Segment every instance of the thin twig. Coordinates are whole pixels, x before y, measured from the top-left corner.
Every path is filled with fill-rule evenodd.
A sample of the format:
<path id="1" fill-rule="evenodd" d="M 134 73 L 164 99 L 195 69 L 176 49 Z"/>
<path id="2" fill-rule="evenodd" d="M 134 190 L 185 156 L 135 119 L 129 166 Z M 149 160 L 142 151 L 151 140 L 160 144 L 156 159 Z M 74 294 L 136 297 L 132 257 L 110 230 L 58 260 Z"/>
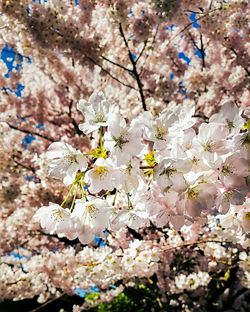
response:
<path id="1" fill-rule="evenodd" d="M 19 57 L 20 58 L 31 59 L 29 57 L 21 54 L 14 50 L 10 50 L 6 48 L 3 48 L 2 51 L 7 53 L 14 54 L 14 55 Z"/>
<path id="2" fill-rule="evenodd" d="M 194 22 L 196 22 L 205 17 L 211 13 L 216 12 L 214 11 L 220 10 L 220 8 L 216 8 L 216 9 L 209 11 L 204 14 L 200 16 L 196 19 L 188 24 L 183 28 L 175 35 L 169 40 L 166 46 L 169 46 L 172 41 L 176 38 L 182 33 L 186 30 L 191 26 L 192 26 Z"/>
<path id="3" fill-rule="evenodd" d="M 121 68 L 122 69 L 131 73 L 132 72 L 133 72 L 131 69 L 127 68 L 124 66 L 109 59 L 104 56 L 101 56 L 101 58 L 102 58 L 106 61 L 116 66 Z"/>
<path id="4" fill-rule="evenodd" d="M 230 242 L 218 240 L 214 240 L 210 239 L 212 240 L 206 240 L 189 243 L 183 244 L 176 246 L 164 249 L 166 250 L 164 251 L 169 251 L 174 250 L 180 248 L 194 246 L 199 246 L 199 244 L 214 243 L 222 243 L 220 244 L 232 243 Z"/>
<path id="5" fill-rule="evenodd" d="M 229 49 L 234 53 L 237 58 L 238 56 L 238 54 L 234 48 L 233 47 Z M 246 72 L 249 77 L 250 75 L 250 70 L 249 72 L 248 68 L 242 66 Z"/>
<path id="6" fill-rule="evenodd" d="M 157 24 L 155 32 L 153 37 L 152 42 L 149 48 L 148 49 L 149 52 L 151 49 L 151 55 L 152 53 L 154 48 L 154 44 L 156 40 L 157 35 L 159 28 L 159 24 Z M 142 68 L 139 74 L 139 76 L 143 76 L 143 68 L 149 56 L 149 55 L 148 53 L 141 67 Z"/>
<path id="7" fill-rule="evenodd" d="M 62 298 L 65 294 L 64 292 L 63 294 L 62 294 L 58 297 L 53 298 L 44 303 L 38 307 L 34 309 L 29 311 L 30 312 L 36 312 L 53 302 Z"/>
<path id="8" fill-rule="evenodd" d="M 82 48 L 81 51 L 87 59 L 97 66 L 101 68 L 102 71 L 108 75 L 114 80 L 131 89 L 133 89 L 137 91 L 138 91 L 137 89 L 132 86 L 126 83 L 125 83 L 116 77 L 112 74 L 100 64 L 98 62 L 88 55 L 86 53 Z M 63 35 L 58 31 L 56 31 L 58 35 L 59 34 L 63 39 Z"/>
<path id="9" fill-rule="evenodd" d="M 38 136 L 51 142 L 55 142 L 55 139 L 52 138 L 42 134 L 38 133 L 38 132 L 25 129 L 18 128 L 18 127 L 13 125 L 8 122 L 7 121 L 8 126 L 13 129 L 24 133 Z"/>
<path id="10" fill-rule="evenodd" d="M 209 10 L 211 10 L 213 4 L 213 0 L 211 0 L 209 6 Z"/>
<path id="11" fill-rule="evenodd" d="M 85 135 L 79 128 L 78 124 L 74 118 L 73 118 L 72 114 L 73 100 L 70 100 L 69 107 L 68 115 L 71 120 L 75 130 L 76 134 L 80 135 L 78 136 L 83 136 L 81 135 L 85 136 Z"/>
<path id="12" fill-rule="evenodd" d="M 203 41 L 202 34 L 200 34 L 200 42 L 201 46 L 199 47 L 194 39 L 190 33 L 189 34 L 190 38 L 195 48 L 201 53 L 202 63 L 202 71 L 204 67 L 205 69 L 205 54 Z"/>
<path id="13" fill-rule="evenodd" d="M 200 42 L 201 46 L 199 51 L 200 51 L 202 58 L 202 67 L 204 68 L 206 67 L 205 58 L 205 52 L 203 40 L 202 34 L 200 32 Z"/>
<path id="14" fill-rule="evenodd" d="M 142 55 L 143 55 L 143 53 L 147 45 L 148 41 L 147 39 L 144 43 L 143 47 L 141 51 L 135 61 L 136 65 L 137 63 Z"/>
<path id="15" fill-rule="evenodd" d="M 131 52 L 127 41 L 124 33 L 123 30 L 121 23 L 119 25 L 119 30 L 124 42 L 127 49 L 129 58 L 131 63 L 133 67 L 133 68 L 132 72 L 135 79 L 137 83 L 137 85 L 139 89 L 140 97 L 141 97 L 142 105 L 144 111 L 147 111 L 146 103 L 145 98 L 143 91 L 143 87 L 137 70 L 136 63 Z"/>
<path id="16" fill-rule="evenodd" d="M 29 166 L 26 165 L 22 163 L 17 160 L 16 161 L 16 157 L 14 154 L 13 157 L 12 156 L 14 162 L 19 166 L 25 169 L 33 172 L 34 174 L 36 171 L 33 167 Z"/>
<path id="17" fill-rule="evenodd" d="M 125 86 L 127 87 L 135 90 L 138 91 L 137 89 L 132 86 L 128 84 L 123 82 L 112 74 L 106 69 L 101 65 L 93 59 L 91 57 L 84 55 L 97 66 L 99 66 L 102 70 L 102 71 L 108 75 L 113 79 Z"/>
<path id="18" fill-rule="evenodd" d="M 118 242 L 119 248 L 120 248 L 123 253 L 124 251 L 125 250 L 121 247 L 120 242 L 113 234 L 112 232 L 107 229 L 106 228 L 106 232 L 111 235 L 112 238 L 117 242 Z"/>

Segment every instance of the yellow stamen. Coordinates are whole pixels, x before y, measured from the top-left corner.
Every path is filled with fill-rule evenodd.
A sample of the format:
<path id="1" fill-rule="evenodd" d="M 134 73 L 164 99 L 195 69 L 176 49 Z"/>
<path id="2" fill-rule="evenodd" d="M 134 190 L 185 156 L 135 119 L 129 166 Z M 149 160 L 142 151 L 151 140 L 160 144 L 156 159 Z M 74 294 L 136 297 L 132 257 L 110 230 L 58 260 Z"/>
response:
<path id="1" fill-rule="evenodd" d="M 250 212 L 247 212 L 245 215 L 245 219 L 248 221 L 250 221 Z"/>
<path id="2" fill-rule="evenodd" d="M 155 133 L 155 138 L 161 140 L 163 140 L 163 138 L 167 133 L 167 129 L 165 127 L 157 125 L 157 126 L 154 127 Z"/>
<path id="3" fill-rule="evenodd" d="M 98 175 L 102 175 L 106 173 L 108 172 L 106 171 L 108 171 L 106 167 L 102 166 L 99 166 L 95 168 L 95 173 Z"/>

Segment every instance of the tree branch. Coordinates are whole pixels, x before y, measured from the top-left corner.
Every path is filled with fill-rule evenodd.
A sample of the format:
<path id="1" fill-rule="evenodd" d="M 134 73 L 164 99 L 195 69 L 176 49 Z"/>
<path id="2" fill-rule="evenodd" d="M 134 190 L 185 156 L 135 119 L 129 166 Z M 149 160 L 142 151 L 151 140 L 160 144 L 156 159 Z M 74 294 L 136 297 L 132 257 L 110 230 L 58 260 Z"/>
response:
<path id="1" fill-rule="evenodd" d="M 148 40 L 147 39 L 144 43 L 144 45 L 140 53 L 139 54 L 139 55 L 135 61 L 136 65 L 137 63 L 142 55 L 143 55 L 143 53 L 147 45 Z"/>
<path id="2" fill-rule="evenodd" d="M 127 68 L 124 66 L 109 59 L 104 56 L 101 56 L 101 58 L 110 63 L 122 69 L 131 73 L 132 72 L 133 72 L 132 70 Z"/>
<path id="3" fill-rule="evenodd" d="M 172 41 L 176 38 L 182 33 L 186 30 L 193 25 L 193 23 L 198 21 L 202 19 L 204 17 L 205 17 L 211 13 L 216 12 L 214 11 L 220 10 L 220 8 L 216 8 L 203 14 L 197 18 L 193 21 L 189 23 L 183 28 L 175 35 L 169 40 L 166 46 L 169 46 Z"/>
<path id="4" fill-rule="evenodd" d="M 70 100 L 69 107 L 68 115 L 70 118 L 74 127 L 76 134 L 78 134 L 80 136 L 85 136 L 85 134 L 80 130 L 78 125 L 76 121 L 72 116 L 72 110 L 73 104 L 73 100 Z"/>
<path id="5" fill-rule="evenodd" d="M 104 72 L 108 75 L 113 79 L 125 86 L 127 87 L 135 90 L 138 91 L 137 89 L 132 86 L 128 84 L 123 82 L 116 77 L 112 74 L 106 69 L 101 65 L 93 59 L 90 57 L 86 55 L 85 56 L 97 66 L 99 66 L 102 70 Z"/>
<path id="6" fill-rule="evenodd" d="M 18 128 L 18 127 L 13 125 L 8 122 L 7 123 L 10 128 L 24 133 L 38 136 L 51 142 L 55 142 L 55 139 L 52 138 L 48 136 L 38 133 L 38 132 L 25 129 Z"/>
<path id="7" fill-rule="evenodd" d="M 200 42 L 201 46 L 199 51 L 200 51 L 202 58 L 202 67 L 204 68 L 206 67 L 205 58 L 205 51 L 204 47 L 202 34 L 200 32 Z"/>
<path id="8" fill-rule="evenodd" d="M 40 306 L 28 312 L 36 312 L 42 309 L 46 306 L 57 300 L 61 299 L 65 294 L 64 292 L 63 294 L 62 294 L 58 297 L 53 298 L 40 305 Z"/>
<path id="9" fill-rule="evenodd" d="M 213 4 L 213 0 L 211 0 L 209 6 L 209 11 L 211 9 Z"/>
<path id="10" fill-rule="evenodd" d="M 189 36 L 195 48 L 201 53 L 202 65 L 202 71 L 204 67 L 205 69 L 206 64 L 205 63 L 205 53 L 203 41 L 202 34 L 200 34 L 200 44 L 201 46 L 199 47 L 194 39 L 190 33 L 189 32 Z"/>
<path id="11" fill-rule="evenodd" d="M 126 47 L 128 51 L 128 55 L 131 63 L 133 67 L 133 68 L 132 72 L 135 79 L 137 83 L 138 89 L 139 87 L 140 98 L 141 96 L 142 106 L 144 111 L 147 111 L 146 103 L 145 98 L 143 91 L 143 86 L 138 73 L 135 60 L 134 61 L 133 56 L 128 45 L 128 43 L 126 39 L 125 35 L 123 31 L 121 23 L 119 25 L 119 30 L 124 42 Z"/>
<path id="12" fill-rule="evenodd" d="M 238 56 L 238 54 L 234 48 L 233 47 L 229 49 L 234 53 L 237 58 Z M 249 77 L 250 75 L 250 70 L 249 72 L 248 68 L 242 66 L 246 72 Z"/>
<path id="13" fill-rule="evenodd" d="M 132 86 L 128 84 L 123 82 L 112 74 L 100 64 L 98 62 L 88 55 L 86 53 L 84 50 L 81 50 L 83 54 L 84 54 L 86 58 L 94 64 L 102 69 L 102 71 L 108 75 L 113 79 L 118 82 L 127 87 L 135 90 L 138 91 L 137 89 Z M 63 38 L 64 37 L 59 31 L 55 31 Z M 117 67 L 118 65 L 118 64 L 117 64 L 115 63 Z M 105 60 L 108 61 L 108 59 Z M 121 65 L 119 65 L 119 66 L 123 66 Z M 126 70 L 128 70 L 127 68 Z"/>
<path id="14" fill-rule="evenodd" d="M 159 28 L 159 24 L 157 24 L 157 25 L 154 36 L 153 37 L 152 42 L 148 50 L 152 50 L 153 51 L 155 40 L 156 42 L 156 38 Z M 139 76 L 142 76 L 143 74 L 143 67 L 147 60 L 149 56 L 149 55 L 148 53 L 143 63 L 142 68 L 139 74 Z"/>
<path id="15" fill-rule="evenodd" d="M 26 165 L 22 163 L 17 160 L 16 161 L 16 157 L 14 154 L 13 157 L 12 156 L 14 162 L 19 166 L 25 169 L 33 172 L 34 174 L 36 171 L 33 167 L 29 166 Z"/>

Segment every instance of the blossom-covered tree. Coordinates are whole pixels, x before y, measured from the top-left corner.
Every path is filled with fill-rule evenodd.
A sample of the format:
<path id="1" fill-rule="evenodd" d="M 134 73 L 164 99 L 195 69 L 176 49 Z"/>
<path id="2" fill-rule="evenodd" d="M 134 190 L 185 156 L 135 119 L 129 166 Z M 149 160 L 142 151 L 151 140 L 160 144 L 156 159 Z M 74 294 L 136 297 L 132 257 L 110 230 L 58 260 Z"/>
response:
<path id="1" fill-rule="evenodd" d="M 132 310 L 173 311 L 247 311 L 250 282 L 249 234 L 250 230 L 249 171 L 250 106 L 249 1 L 240 0 L 102 1 L 23 1 L 9 0 L 0 2 L 1 55 L 0 100 L 1 188 L 0 192 L 1 210 L 1 253 L 0 298 L 6 300 L 20 300 L 34 297 L 41 305 L 37 309 L 59 302 L 58 307 L 69 309 L 64 299 L 71 300 L 70 309 L 75 312 L 90 309 L 94 311 Z"/>

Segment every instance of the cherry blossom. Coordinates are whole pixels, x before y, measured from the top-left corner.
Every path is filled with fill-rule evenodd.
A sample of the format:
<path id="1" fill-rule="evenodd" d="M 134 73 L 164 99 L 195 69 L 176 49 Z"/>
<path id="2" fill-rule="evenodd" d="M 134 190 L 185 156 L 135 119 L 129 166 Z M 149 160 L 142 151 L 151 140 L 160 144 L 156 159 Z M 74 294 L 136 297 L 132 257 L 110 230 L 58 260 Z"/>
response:
<path id="1" fill-rule="evenodd" d="M 31 298 L 49 306 L 56 300 L 71 304 L 73 312 L 83 311 L 101 303 L 110 305 L 117 295 L 119 300 L 131 292 L 138 303 L 146 310 L 149 296 L 151 310 L 173 311 L 207 311 L 223 310 L 248 311 L 247 300 L 250 286 L 249 229 L 249 163 L 250 155 L 249 26 L 250 6 L 247 0 L 213 1 L 209 0 L 135 1 L 108 0 L 52 1 L 21 1 L 1 1 L 0 83 L 1 93 L 0 118 L 0 205 L 1 260 L 0 299 L 16 301 Z M 82 303 L 72 302 L 73 294 L 79 295 L 79 289 L 86 295 Z M 151 295 L 140 298 L 139 294 L 149 290 Z M 98 292 L 91 295 L 94 284 Z"/>
<path id="2" fill-rule="evenodd" d="M 130 161 L 133 156 L 138 156 L 142 150 L 143 146 L 141 142 L 141 126 L 134 123 L 128 130 L 125 119 L 121 115 L 117 114 L 111 114 L 108 120 L 108 125 L 109 123 L 108 130 L 104 136 L 104 147 L 111 153 L 111 157 L 118 166 L 126 164 Z"/>
<path id="3" fill-rule="evenodd" d="M 119 176 L 119 170 L 108 160 L 102 159 L 104 158 L 100 158 L 94 163 L 93 168 L 86 172 L 85 178 L 84 179 L 87 184 L 89 184 L 89 191 L 92 193 L 97 193 L 103 190 L 112 191 L 115 187 L 117 180 Z"/>
<path id="4" fill-rule="evenodd" d="M 79 221 L 75 221 L 78 223 L 78 237 L 81 243 L 86 244 L 92 241 L 95 235 L 100 235 L 109 225 L 109 216 L 111 212 L 111 208 L 105 200 L 98 198 L 92 197 L 94 198 L 88 197 L 88 201 L 80 200 L 76 200 L 75 207 L 71 217 L 75 217 L 79 219 Z"/>
<path id="5" fill-rule="evenodd" d="M 80 100 L 77 105 L 77 109 L 81 111 L 85 117 L 85 121 L 84 123 L 79 125 L 79 129 L 85 133 L 88 134 L 94 131 L 99 129 L 101 127 L 107 126 L 108 113 L 113 110 L 112 104 L 110 105 L 109 101 L 105 99 L 104 95 L 100 92 L 96 92 L 91 95 L 88 103 L 84 100 Z"/>
<path id="6" fill-rule="evenodd" d="M 47 157 L 50 161 L 49 166 L 49 172 L 50 176 L 60 179 L 62 179 L 66 186 L 74 182 L 78 170 L 82 170 L 84 171 L 87 167 L 87 160 L 85 156 L 78 150 L 74 149 L 73 147 L 66 143 L 59 142 L 55 142 L 50 145 L 47 153 Z"/>
<path id="7" fill-rule="evenodd" d="M 49 204 L 51 205 L 42 207 L 38 210 L 34 216 L 35 220 L 40 222 L 41 226 L 42 227 L 48 232 L 51 234 L 57 233 L 60 236 L 70 236 L 71 229 L 73 226 L 71 218 L 71 214 L 69 209 L 65 209 L 60 206 L 61 205 L 51 203 Z"/>

